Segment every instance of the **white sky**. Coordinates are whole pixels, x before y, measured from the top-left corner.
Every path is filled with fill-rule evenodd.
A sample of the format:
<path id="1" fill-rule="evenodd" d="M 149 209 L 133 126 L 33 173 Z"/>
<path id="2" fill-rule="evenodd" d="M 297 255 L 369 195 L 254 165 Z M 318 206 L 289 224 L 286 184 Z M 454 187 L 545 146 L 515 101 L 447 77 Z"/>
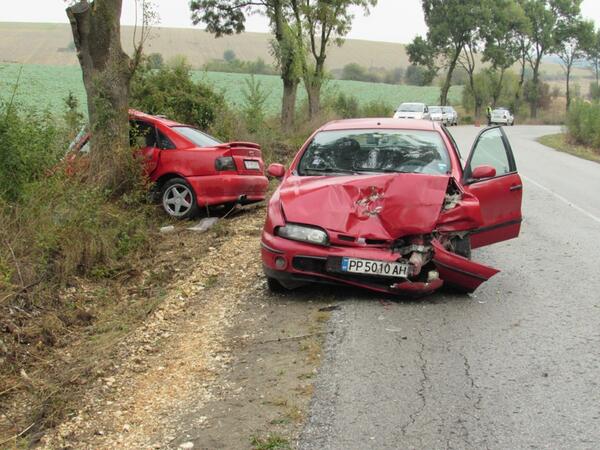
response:
<path id="1" fill-rule="evenodd" d="M 377 7 L 373 9 L 369 16 L 364 16 L 361 10 L 357 10 L 353 28 L 348 38 L 406 43 L 411 41 L 415 36 L 426 32 L 420 0 L 379 0 Z M 0 21 L 41 22 L 68 22 L 64 10 L 67 2 L 63 0 L 21 0 L 15 1 L 1 0 L 5 4 L 0 7 Z M 188 5 L 189 0 L 153 0 L 157 6 L 161 20 L 160 26 L 169 27 L 192 27 Z M 584 0 L 582 8 L 584 16 L 600 24 L 600 0 Z M 264 32 L 268 31 L 267 21 L 262 17 L 254 15 L 247 23 L 247 31 Z M 122 24 L 134 24 L 134 0 L 123 0 L 123 7 Z"/>

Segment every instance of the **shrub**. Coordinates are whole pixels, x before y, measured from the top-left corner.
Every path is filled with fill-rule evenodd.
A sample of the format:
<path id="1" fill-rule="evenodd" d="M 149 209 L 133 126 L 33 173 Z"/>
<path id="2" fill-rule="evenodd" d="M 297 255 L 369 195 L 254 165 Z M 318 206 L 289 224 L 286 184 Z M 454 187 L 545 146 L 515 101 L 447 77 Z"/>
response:
<path id="1" fill-rule="evenodd" d="M 600 103 L 589 103 L 579 100 L 573 102 L 567 115 L 567 129 L 570 139 L 579 144 L 585 145 L 600 149 Z"/>
<path id="2" fill-rule="evenodd" d="M 51 167 L 57 163 L 65 152 L 67 147 L 67 141 L 63 136 L 63 130 L 59 128 L 54 117 L 47 113 L 38 113 L 31 111 L 20 111 L 17 105 L 0 105 L 0 159 L 2 163 L 0 167 L 0 197 L 7 201 L 16 201 L 21 198 L 26 185 L 42 177 Z"/>
<path id="3" fill-rule="evenodd" d="M 219 118 L 219 112 L 226 108 L 224 96 L 216 92 L 210 85 L 200 82 L 194 82 L 191 75 L 191 68 L 181 57 L 157 70 L 151 70 L 147 63 L 143 64 L 136 73 L 131 85 L 130 106 L 150 114 L 163 114 L 174 120 L 207 129 Z"/>
<path id="4" fill-rule="evenodd" d="M 335 112 L 338 115 L 342 118 L 353 118 L 359 116 L 359 103 L 357 98 L 353 96 L 344 94 L 345 93 L 338 93 L 334 98 L 332 102 L 332 108 Z"/>
<path id="5" fill-rule="evenodd" d="M 266 116 L 265 109 L 265 103 L 269 96 L 269 93 L 264 90 L 261 82 L 256 80 L 253 74 L 250 78 L 246 78 L 245 81 L 246 86 L 243 90 L 244 102 L 243 109 L 243 113 L 248 131 L 255 133 L 262 125 Z"/>
<path id="6" fill-rule="evenodd" d="M 385 117 L 389 117 L 393 116 L 394 111 L 394 107 L 391 106 L 383 101 L 373 101 L 364 105 L 361 109 L 361 117 L 374 117 L 378 118 Z"/>

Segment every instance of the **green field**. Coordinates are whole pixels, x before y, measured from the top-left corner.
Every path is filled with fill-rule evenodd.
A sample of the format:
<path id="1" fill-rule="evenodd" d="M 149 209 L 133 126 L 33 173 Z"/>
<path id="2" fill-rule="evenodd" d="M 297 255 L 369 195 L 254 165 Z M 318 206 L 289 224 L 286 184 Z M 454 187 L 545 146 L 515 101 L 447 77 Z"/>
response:
<path id="1" fill-rule="evenodd" d="M 38 109 L 46 109 L 53 113 L 61 113 L 64 108 L 64 99 L 71 90 L 80 100 L 83 108 L 85 104 L 85 94 L 80 69 L 75 66 L 55 66 L 4 64 L 0 66 L 0 100 L 8 101 L 14 95 L 15 101 L 26 107 Z M 358 97 L 359 102 L 382 101 L 389 104 L 392 109 L 404 101 L 418 101 L 435 105 L 439 96 L 439 88 L 381 84 L 351 81 L 332 80 L 327 82 L 325 93 L 340 92 Z M 248 75 L 195 71 L 194 77 L 212 84 L 223 93 L 232 107 L 240 106 L 243 102 L 243 91 Z M 256 77 L 268 93 L 267 106 L 270 113 L 278 112 L 282 91 L 281 79 L 276 76 L 261 75 Z M 461 96 L 461 87 L 452 87 L 449 100 L 453 103 L 459 103 Z M 306 96 L 303 89 L 299 89 L 299 102 L 303 102 Z"/>

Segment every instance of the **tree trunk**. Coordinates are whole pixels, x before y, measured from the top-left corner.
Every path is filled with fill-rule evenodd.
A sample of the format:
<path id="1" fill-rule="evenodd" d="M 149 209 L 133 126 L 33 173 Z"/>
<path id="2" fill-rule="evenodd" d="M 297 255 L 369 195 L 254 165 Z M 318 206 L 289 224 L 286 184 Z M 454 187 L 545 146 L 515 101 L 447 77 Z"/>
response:
<path id="1" fill-rule="evenodd" d="M 462 49 L 462 47 L 455 52 L 449 66 L 444 83 L 441 90 L 440 101 L 440 106 L 447 106 L 448 99 L 447 101 L 449 90 L 451 86 L 452 76 L 456 66 L 458 58 Z"/>
<path id="2" fill-rule="evenodd" d="M 132 74 L 130 58 L 122 51 L 120 33 L 120 21 L 122 0 L 96 0 L 92 3 L 83 0 L 66 9 L 70 22 L 79 61 L 82 69 L 83 79 L 88 101 L 88 110 L 91 134 L 90 173 L 100 186 L 117 193 L 126 189 L 128 180 L 132 180 L 131 175 L 133 156 L 129 146 L 128 103 L 130 78 Z"/>
<path id="3" fill-rule="evenodd" d="M 570 108 L 571 101 L 570 84 L 571 72 L 571 68 L 570 64 L 567 68 L 566 73 L 566 111 L 568 112 Z"/>
<path id="4" fill-rule="evenodd" d="M 309 106 L 308 111 L 309 120 L 312 120 L 319 115 L 321 107 L 321 91 L 324 75 L 324 66 L 325 58 L 318 57 L 316 60 L 316 65 L 313 73 L 305 77 L 305 86 L 306 88 Z"/>
<path id="5" fill-rule="evenodd" d="M 295 79 L 287 79 L 282 77 L 284 86 L 282 102 L 281 123 L 283 131 L 288 131 L 292 129 L 294 123 L 296 99 L 297 95 L 297 89 L 299 82 Z"/>
<path id="6" fill-rule="evenodd" d="M 539 96 L 540 92 L 539 85 L 540 80 L 539 79 L 539 70 L 541 62 L 543 55 L 538 52 L 538 56 L 536 59 L 535 65 L 533 67 L 533 80 L 534 96 L 530 104 L 531 118 L 536 120 L 538 112 Z"/>
<path id="7" fill-rule="evenodd" d="M 499 81 L 496 85 L 493 93 L 492 98 L 493 104 L 491 106 L 496 107 L 502 91 L 503 83 L 506 68 L 502 68 L 500 72 L 500 76 Z"/>
<path id="8" fill-rule="evenodd" d="M 514 111 L 512 111 L 516 114 L 520 108 L 521 101 L 521 95 L 525 79 L 525 74 L 526 62 L 524 58 L 521 61 L 521 66 L 520 77 L 518 85 L 518 88 L 515 94 Z"/>
<path id="9" fill-rule="evenodd" d="M 309 110 L 308 112 L 309 116 L 309 120 L 311 120 L 318 116 L 320 112 L 321 87 L 322 81 L 320 80 L 313 80 L 306 84 L 307 96 L 308 96 Z"/>

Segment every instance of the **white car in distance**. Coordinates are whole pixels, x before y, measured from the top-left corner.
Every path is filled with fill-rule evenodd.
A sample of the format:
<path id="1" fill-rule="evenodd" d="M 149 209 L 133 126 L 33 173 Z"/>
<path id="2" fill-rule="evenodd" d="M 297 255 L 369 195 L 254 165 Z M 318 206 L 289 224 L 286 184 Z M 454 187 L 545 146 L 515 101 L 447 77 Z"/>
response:
<path id="1" fill-rule="evenodd" d="M 443 106 L 442 108 L 444 120 L 447 126 L 457 126 L 459 122 L 458 115 L 457 111 L 451 106 Z"/>
<path id="2" fill-rule="evenodd" d="M 490 121 L 490 125 L 494 125 L 499 124 L 509 126 L 513 126 L 515 121 L 514 116 L 507 108 L 497 108 L 492 111 Z"/>
<path id="3" fill-rule="evenodd" d="M 441 106 L 429 106 L 428 108 L 430 116 L 430 120 L 442 123 L 442 124 L 446 124 L 445 118 L 444 117 L 443 110 Z"/>
<path id="4" fill-rule="evenodd" d="M 393 118 L 398 119 L 408 119 L 427 120 L 431 120 L 429 110 L 426 104 L 422 103 L 402 103 L 397 109 L 393 117 Z"/>

